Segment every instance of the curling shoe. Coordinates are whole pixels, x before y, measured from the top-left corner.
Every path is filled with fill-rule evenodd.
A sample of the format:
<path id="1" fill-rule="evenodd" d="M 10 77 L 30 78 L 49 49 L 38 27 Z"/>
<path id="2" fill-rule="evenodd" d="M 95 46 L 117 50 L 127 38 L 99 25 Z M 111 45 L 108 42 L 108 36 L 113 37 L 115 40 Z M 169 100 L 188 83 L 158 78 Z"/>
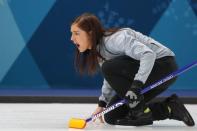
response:
<path id="1" fill-rule="evenodd" d="M 194 126 L 195 124 L 193 119 L 188 111 L 176 94 L 173 94 L 173 95 L 166 99 L 165 102 L 167 104 L 169 111 L 169 119 L 173 119 L 177 120 L 182 121 L 188 126 Z"/>

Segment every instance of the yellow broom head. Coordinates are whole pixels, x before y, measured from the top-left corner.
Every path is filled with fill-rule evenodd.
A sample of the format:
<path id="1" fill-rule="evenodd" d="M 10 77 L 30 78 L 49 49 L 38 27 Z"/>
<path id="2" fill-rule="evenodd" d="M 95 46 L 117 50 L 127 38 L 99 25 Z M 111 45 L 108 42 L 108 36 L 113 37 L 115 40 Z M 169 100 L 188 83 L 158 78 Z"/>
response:
<path id="1" fill-rule="evenodd" d="M 82 119 L 75 118 L 71 118 L 69 122 L 69 128 L 73 128 L 82 129 L 86 126 L 86 120 Z"/>

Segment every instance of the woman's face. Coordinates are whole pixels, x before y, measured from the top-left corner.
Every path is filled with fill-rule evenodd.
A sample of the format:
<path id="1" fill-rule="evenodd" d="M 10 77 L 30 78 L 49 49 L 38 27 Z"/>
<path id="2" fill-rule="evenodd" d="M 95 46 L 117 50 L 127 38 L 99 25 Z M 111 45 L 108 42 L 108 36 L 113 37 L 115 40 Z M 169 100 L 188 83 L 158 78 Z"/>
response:
<path id="1" fill-rule="evenodd" d="M 71 37 L 71 41 L 73 41 L 73 42 L 76 46 L 78 48 L 79 52 L 84 52 L 88 49 L 91 49 L 91 44 L 90 42 L 88 33 L 80 29 L 77 25 L 78 24 L 73 24 L 71 27 L 71 31 L 72 35 Z"/>

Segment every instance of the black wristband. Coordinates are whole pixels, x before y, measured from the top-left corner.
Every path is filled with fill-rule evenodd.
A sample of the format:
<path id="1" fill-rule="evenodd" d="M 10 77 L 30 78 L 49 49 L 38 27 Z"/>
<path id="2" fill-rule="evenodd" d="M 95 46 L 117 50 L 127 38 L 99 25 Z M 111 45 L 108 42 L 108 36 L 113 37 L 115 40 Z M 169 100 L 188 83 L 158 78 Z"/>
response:
<path id="1" fill-rule="evenodd" d="M 99 101 L 98 104 L 99 107 L 106 107 L 106 102 L 102 101 Z"/>

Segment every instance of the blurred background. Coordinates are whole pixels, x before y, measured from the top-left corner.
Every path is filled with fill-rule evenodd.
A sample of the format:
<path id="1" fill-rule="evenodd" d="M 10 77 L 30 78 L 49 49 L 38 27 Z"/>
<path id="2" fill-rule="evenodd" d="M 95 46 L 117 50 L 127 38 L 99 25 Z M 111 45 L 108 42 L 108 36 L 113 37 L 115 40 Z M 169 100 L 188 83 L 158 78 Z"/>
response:
<path id="1" fill-rule="evenodd" d="M 130 27 L 144 34 L 152 37 L 172 49 L 176 55 L 179 67 L 182 67 L 192 62 L 197 60 L 197 0 L 0 0 L 0 101 L 9 101 L 13 97 L 51 97 L 55 98 L 60 97 L 66 101 L 65 97 L 74 100 L 73 96 L 78 97 L 99 97 L 103 79 L 100 73 L 93 77 L 87 76 L 79 76 L 75 70 L 73 62 L 75 49 L 70 40 L 71 35 L 70 30 L 71 23 L 74 18 L 85 12 L 93 13 L 98 16 L 106 28 L 115 27 Z M 167 91 L 162 96 L 175 92 L 184 97 L 188 97 L 197 98 L 197 67 L 181 75 L 175 84 Z"/>

